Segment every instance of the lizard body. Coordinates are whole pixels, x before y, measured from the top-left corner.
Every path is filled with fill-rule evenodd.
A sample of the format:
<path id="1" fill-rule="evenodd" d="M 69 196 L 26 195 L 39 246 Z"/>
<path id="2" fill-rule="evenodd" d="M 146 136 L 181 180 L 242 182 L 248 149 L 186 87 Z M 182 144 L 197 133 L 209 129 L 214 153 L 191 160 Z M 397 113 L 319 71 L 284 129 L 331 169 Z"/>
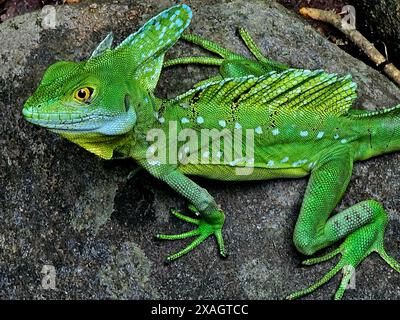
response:
<path id="1" fill-rule="evenodd" d="M 221 231 L 226 217 L 210 194 L 186 176 L 197 175 L 220 180 L 253 180 L 310 176 L 309 182 L 293 237 L 296 248 L 307 256 L 340 240 L 345 239 L 338 249 L 320 258 L 309 259 L 304 263 L 311 264 L 327 260 L 340 253 L 342 257 L 335 267 L 313 286 L 292 294 L 288 298 L 295 298 L 311 292 L 331 278 L 342 269 L 346 271 L 334 298 L 341 298 L 355 267 L 372 252 L 376 250 L 395 270 L 400 271 L 400 265 L 384 251 L 383 237 L 388 218 L 381 204 L 374 200 L 366 200 L 332 216 L 332 212 L 344 193 L 351 176 L 353 162 L 400 149 L 400 107 L 375 112 L 357 111 L 351 107 L 356 97 L 356 87 L 350 76 L 341 77 L 319 70 L 315 71 L 292 69 L 278 62 L 268 60 L 259 53 L 249 37 L 243 37 L 258 60 L 252 60 L 230 52 L 213 43 L 194 36 L 183 36 L 222 56 L 222 58 L 199 57 L 185 58 L 165 63 L 169 65 L 181 63 L 203 63 L 221 66 L 221 75 L 198 84 L 191 90 L 171 100 L 159 100 L 153 93 L 161 68 L 165 51 L 175 43 L 190 22 L 191 10 L 183 4 L 169 9 L 149 21 L 143 28 L 112 50 L 110 35 L 101 43 L 89 60 L 80 63 L 60 62 L 49 68 L 37 90 L 25 103 L 23 114 L 28 121 L 47 128 L 63 136 L 105 159 L 109 159 L 117 152 L 134 159 L 152 175 L 166 183 L 190 202 L 190 209 L 201 214 L 197 219 L 172 211 L 175 216 L 196 226 L 194 230 L 178 235 L 157 235 L 161 239 L 174 240 L 195 237 L 191 244 L 167 258 L 171 261 L 189 252 L 210 236 L 215 235 L 222 257 L 226 254 Z"/>

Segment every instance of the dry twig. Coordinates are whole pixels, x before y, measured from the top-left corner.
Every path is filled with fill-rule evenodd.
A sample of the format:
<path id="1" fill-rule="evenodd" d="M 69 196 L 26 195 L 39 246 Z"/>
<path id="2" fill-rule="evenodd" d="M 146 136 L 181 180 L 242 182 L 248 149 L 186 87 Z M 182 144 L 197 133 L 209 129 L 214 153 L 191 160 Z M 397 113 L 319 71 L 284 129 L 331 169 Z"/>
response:
<path id="1" fill-rule="evenodd" d="M 365 38 L 360 32 L 355 29 L 347 28 L 348 25 L 343 23 L 342 17 L 334 12 L 311 8 L 304 7 L 300 9 L 300 14 L 306 17 L 316 20 L 328 23 L 332 25 L 343 33 L 365 53 L 377 66 L 383 67 L 383 72 L 399 86 L 400 86 L 400 72 L 393 64 L 388 62 L 386 58 L 376 49 L 374 45 Z"/>

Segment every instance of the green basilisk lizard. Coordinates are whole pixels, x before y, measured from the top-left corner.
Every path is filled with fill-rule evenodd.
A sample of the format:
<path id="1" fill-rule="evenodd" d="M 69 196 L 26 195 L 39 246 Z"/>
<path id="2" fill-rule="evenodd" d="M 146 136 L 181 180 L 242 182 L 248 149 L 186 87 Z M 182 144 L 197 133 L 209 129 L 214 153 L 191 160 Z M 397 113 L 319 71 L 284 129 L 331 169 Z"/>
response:
<path id="1" fill-rule="evenodd" d="M 218 180 L 260 180 L 278 178 L 310 177 L 293 237 L 296 248 L 307 256 L 340 240 L 346 239 L 337 249 L 323 257 L 306 260 L 304 264 L 314 264 L 341 254 L 341 260 L 322 279 L 308 288 L 291 294 L 288 298 L 296 298 L 313 291 L 344 268 L 345 272 L 334 298 L 341 298 L 356 266 L 372 252 L 377 252 L 391 267 L 400 272 L 400 264 L 385 252 L 383 241 L 388 218 L 381 204 L 374 200 L 366 200 L 332 216 L 332 212 L 344 193 L 350 178 L 354 162 L 400 149 L 400 106 L 373 112 L 351 109 L 356 96 L 356 86 L 350 76 L 341 77 L 318 70 L 314 71 L 293 69 L 263 57 L 249 37 L 243 32 L 245 41 L 258 60 L 252 60 L 230 52 L 209 41 L 190 35 L 185 38 L 221 55 L 222 59 L 207 57 L 191 57 L 170 61 L 167 65 L 190 62 L 220 65 L 221 76 L 204 81 L 191 90 L 171 100 L 161 100 L 154 96 L 165 53 L 178 39 L 189 23 L 192 14 L 188 6 L 181 5 L 170 8 L 154 18 L 112 50 L 112 34 L 106 37 L 86 62 L 59 62 L 49 67 L 36 91 L 25 103 L 23 113 L 26 120 L 55 132 L 101 157 L 108 160 L 118 153 L 132 158 L 152 175 L 166 183 L 191 202 L 189 208 L 200 215 L 197 219 L 172 210 L 175 216 L 196 226 L 195 230 L 176 235 L 156 235 L 161 239 L 175 240 L 195 237 L 194 241 L 180 251 L 167 257 L 170 261 L 179 258 L 196 247 L 211 235 L 216 237 L 220 254 L 226 256 L 222 233 L 225 216 L 210 194 L 190 179 L 187 175 L 197 175 Z"/>

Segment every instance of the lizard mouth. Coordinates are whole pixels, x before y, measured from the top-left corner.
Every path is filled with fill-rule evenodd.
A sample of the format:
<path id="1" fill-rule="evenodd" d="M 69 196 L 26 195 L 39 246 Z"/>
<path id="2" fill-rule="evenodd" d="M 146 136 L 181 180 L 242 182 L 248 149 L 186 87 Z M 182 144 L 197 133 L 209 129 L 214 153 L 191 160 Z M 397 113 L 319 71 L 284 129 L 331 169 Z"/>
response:
<path id="1" fill-rule="evenodd" d="M 66 133 L 66 132 L 74 134 L 85 133 L 95 133 L 105 135 L 117 135 L 124 134 L 131 130 L 136 122 L 136 114 L 133 107 L 131 105 L 126 112 L 110 114 L 111 113 L 94 113 L 86 114 L 74 112 L 39 112 L 37 108 L 33 107 L 23 107 L 22 114 L 26 120 L 31 123 L 48 129 L 57 133 Z"/>
<path id="2" fill-rule="evenodd" d="M 94 131 L 102 126 L 106 122 L 113 118 L 113 116 L 109 115 L 90 114 L 68 113 L 60 113 L 56 112 L 50 113 L 44 113 L 35 111 L 33 108 L 28 108 L 24 107 L 22 111 L 24 117 L 27 121 L 31 123 L 51 130 L 64 131 Z"/>

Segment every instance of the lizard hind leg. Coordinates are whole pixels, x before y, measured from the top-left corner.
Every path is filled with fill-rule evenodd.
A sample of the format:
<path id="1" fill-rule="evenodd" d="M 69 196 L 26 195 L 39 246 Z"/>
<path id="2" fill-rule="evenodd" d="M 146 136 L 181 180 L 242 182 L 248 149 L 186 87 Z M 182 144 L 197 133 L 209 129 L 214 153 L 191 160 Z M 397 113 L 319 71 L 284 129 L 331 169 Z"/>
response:
<path id="1" fill-rule="evenodd" d="M 223 63 L 225 59 L 239 58 L 242 57 L 220 46 L 216 43 L 201 37 L 197 35 L 191 34 L 183 34 L 181 38 L 186 41 L 197 45 L 213 53 L 217 54 L 220 58 L 204 56 L 199 56 L 181 57 L 169 60 L 165 62 L 163 66 L 166 67 L 183 64 L 195 64 L 210 65 L 219 66 Z"/>
<path id="2" fill-rule="evenodd" d="M 310 255 L 339 241 L 345 239 L 343 243 L 334 251 L 318 258 L 314 258 L 304 261 L 305 266 L 329 260 L 338 254 L 342 254 L 340 260 L 329 272 L 313 285 L 305 289 L 290 294 L 287 299 L 295 299 L 310 293 L 328 281 L 340 271 L 344 270 L 344 276 L 335 295 L 335 299 L 341 298 L 356 267 L 372 252 L 378 252 L 391 267 L 400 272 L 399 263 L 389 256 L 384 249 L 384 234 L 388 219 L 387 214 L 379 202 L 372 200 L 362 201 L 330 217 L 332 212 L 346 190 L 351 175 L 353 164 L 353 152 L 350 148 L 343 146 L 322 155 L 311 174 L 297 223 L 296 224 L 293 238 L 296 248 L 305 255 Z"/>
<path id="3" fill-rule="evenodd" d="M 223 77 L 239 77 L 249 75 L 260 76 L 272 71 L 280 72 L 289 68 L 289 67 L 279 62 L 265 58 L 247 31 L 242 28 L 238 28 L 239 34 L 249 51 L 254 55 L 257 60 L 253 60 L 247 57 L 235 53 L 222 47 L 214 42 L 193 34 L 183 34 L 181 39 L 197 45 L 221 57 L 220 58 L 203 56 L 182 57 L 169 60 L 164 63 L 164 67 L 182 64 L 198 64 L 220 66 L 220 71 Z"/>
<path id="4" fill-rule="evenodd" d="M 373 252 L 377 252 L 395 271 L 400 272 L 400 264 L 392 257 L 387 254 L 384 248 L 384 233 L 388 220 L 387 215 L 380 203 L 373 200 L 368 200 L 357 204 L 345 210 L 334 217 L 335 219 L 328 222 L 325 228 L 327 233 L 338 233 L 337 228 L 350 228 L 343 225 L 346 221 L 352 224 L 356 225 L 358 221 L 370 221 L 363 226 L 348 235 L 345 241 L 335 250 L 321 257 L 313 258 L 304 261 L 303 265 L 311 265 L 326 261 L 332 258 L 338 254 L 342 254 L 340 260 L 333 268 L 314 284 L 307 288 L 290 294 L 286 299 L 295 299 L 310 293 L 327 282 L 339 272 L 343 270 L 343 276 L 339 286 L 335 294 L 334 299 L 341 299 L 352 277 L 355 273 L 355 268 L 369 255 Z M 355 217 L 351 222 L 350 217 Z"/>
<path id="5" fill-rule="evenodd" d="M 263 54 L 260 49 L 255 43 L 253 39 L 250 35 L 247 30 L 239 26 L 238 31 L 240 36 L 243 41 L 248 49 L 254 56 L 257 60 L 266 66 L 268 66 L 271 71 L 283 71 L 289 68 L 290 67 L 282 63 L 272 60 L 266 58 Z"/>

